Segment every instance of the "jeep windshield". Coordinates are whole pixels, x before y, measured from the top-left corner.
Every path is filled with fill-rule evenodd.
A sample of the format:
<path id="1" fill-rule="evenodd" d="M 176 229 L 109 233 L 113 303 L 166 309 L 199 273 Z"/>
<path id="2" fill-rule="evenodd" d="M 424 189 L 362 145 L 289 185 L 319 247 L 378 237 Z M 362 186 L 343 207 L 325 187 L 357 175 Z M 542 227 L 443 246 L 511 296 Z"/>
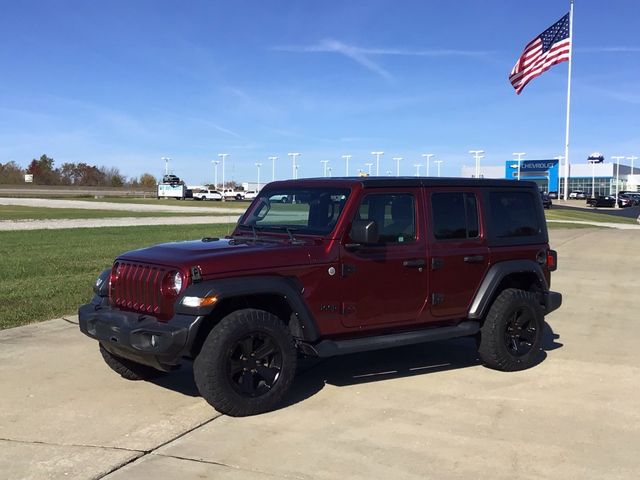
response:
<path id="1" fill-rule="evenodd" d="M 300 234 L 325 235 L 331 232 L 335 226 L 346 203 L 350 190 L 343 188 L 306 187 L 306 188 L 272 189 L 261 192 L 251 206 L 238 226 L 241 229 L 250 231 L 254 234 L 261 231 L 284 232 Z"/>

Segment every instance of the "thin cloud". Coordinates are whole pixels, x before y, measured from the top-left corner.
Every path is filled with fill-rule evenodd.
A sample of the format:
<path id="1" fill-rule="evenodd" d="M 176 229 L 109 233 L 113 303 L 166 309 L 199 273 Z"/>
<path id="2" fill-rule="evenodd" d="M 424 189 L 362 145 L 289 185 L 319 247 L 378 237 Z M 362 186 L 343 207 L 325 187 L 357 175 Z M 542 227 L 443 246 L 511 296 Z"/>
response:
<path id="1" fill-rule="evenodd" d="M 392 80 L 394 76 L 369 57 L 373 56 L 411 56 L 434 57 L 460 56 L 469 57 L 477 57 L 486 56 L 492 52 L 486 51 L 443 49 L 414 50 L 406 49 L 382 48 L 364 48 L 346 44 L 334 39 L 325 39 L 318 44 L 305 46 L 285 46 L 273 47 L 272 50 L 289 52 L 312 53 L 337 53 L 343 55 L 376 74 L 388 80 Z"/>
<path id="2" fill-rule="evenodd" d="M 593 47 L 575 48 L 576 52 L 583 53 L 640 53 L 640 47 L 628 46 L 613 46 L 609 47 Z"/>

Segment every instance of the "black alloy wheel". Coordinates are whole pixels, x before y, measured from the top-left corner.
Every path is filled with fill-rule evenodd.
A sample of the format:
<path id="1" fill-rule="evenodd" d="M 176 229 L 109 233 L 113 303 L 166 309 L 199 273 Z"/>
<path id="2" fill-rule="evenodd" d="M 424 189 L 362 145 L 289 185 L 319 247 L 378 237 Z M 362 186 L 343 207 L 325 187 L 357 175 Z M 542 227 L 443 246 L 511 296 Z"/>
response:
<path id="1" fill-rule="evenodd" d="M 254 332 L 236 341 L 229 351 L 227 363 L 228 380 L 235 391 L 244 396 L 253 398 L 261 396 L 269 392 L 278 381 L 282 368 L 282 353 L 274 339 L 266 333 Z"/>
<path id="2" fill-rule="evenodd" d="M 504 338 L 506 347 L 513 356 L 518 357 L 522 357 L 530 352 L 536 339 L 537 333 L 536 322 L 530 310 L 525 308 L 519 308 L 513 314 L 512 318 L 507 321 Z"/>

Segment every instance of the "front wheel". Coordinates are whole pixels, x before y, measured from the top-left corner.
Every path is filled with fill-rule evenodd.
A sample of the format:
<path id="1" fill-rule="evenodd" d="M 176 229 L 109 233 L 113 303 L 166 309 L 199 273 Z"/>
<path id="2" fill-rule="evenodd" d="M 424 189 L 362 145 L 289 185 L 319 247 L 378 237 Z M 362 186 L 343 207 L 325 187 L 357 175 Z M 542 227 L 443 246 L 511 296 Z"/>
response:
<path id="1" fill-rule="evenodd" d="M 535 294 L 523 290 L 510 288 L 501 292 L 492 305 L 481 329 L 480 342 L 478 351 L 481 359 L 487 367 L 504 371 L 513 371 L 527 369 L 536 364 L 541 347 L 544 322 L 543 312 Z"/>
<path id="2" fill-rule="evenodd" d="M 231 313 L 212 329 L 194 363 L 194 378 L 199 391 L 205 400 L 220 412 L 232 416 L 241 416 L 254 415 L 272 410 L 281 402 L 291 385 L 296 371 L 297 355 L 293 340 L 285 325 L 275 316 L 266 311 L 251 309 L 245 309 Z"/>

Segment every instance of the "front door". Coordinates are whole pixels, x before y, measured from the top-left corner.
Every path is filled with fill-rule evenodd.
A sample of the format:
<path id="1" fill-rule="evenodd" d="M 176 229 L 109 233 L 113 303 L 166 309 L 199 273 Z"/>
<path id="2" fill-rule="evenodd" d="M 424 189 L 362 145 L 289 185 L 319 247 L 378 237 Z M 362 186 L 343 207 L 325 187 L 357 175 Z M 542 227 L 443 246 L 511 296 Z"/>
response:
<path id="1" fill-rule="evenodd" d="M 423 218 L 422 212 L 423 204 L 421 189 L 412 189 L 399 192 L 388 189 L 380 189 L 373 193 L 364 194 L 354 219 L 375 220 L 380 236 L 378 244 L 364 245 L 357 248 L 350 247 L 348 241 L 341 246 L 340 259 L 340 311 L 343 325 L 347 327 L 381 327 L 386 324 L 417 323 L 423 320 L 427 296 L 426 240 L 422 223 L 417 220 Z"/>

